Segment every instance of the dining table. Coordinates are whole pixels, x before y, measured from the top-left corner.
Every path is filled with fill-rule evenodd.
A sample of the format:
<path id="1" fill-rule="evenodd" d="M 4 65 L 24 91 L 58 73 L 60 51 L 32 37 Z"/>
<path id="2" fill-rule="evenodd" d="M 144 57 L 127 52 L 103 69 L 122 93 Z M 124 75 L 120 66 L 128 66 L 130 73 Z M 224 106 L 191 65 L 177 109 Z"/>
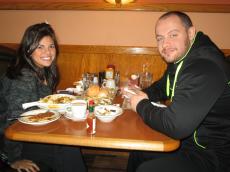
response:
<path id="1" fill-rule="evenodd" d="M 40 143 L 58 144 L 63 145 L 69 145 L 87 147 L 101 148 L 123 150 L 133 150 L 152 151 L 167 152 L 176 150 L 180 145 L 180 141 L 169 137 L 164 134 L 157 131 L 153 129 L 146 125 L 140 116 L 135 112 L 130 109 L 124 109 L 122 114 L 117 117 L 112 122 L 106 123 L 99 121 L 101 120 L 96 119 L 96 134 L 89 134 L 87 131 L 87 124 L 86 120 L 82 121 L 74 121 L 67 118 L 63 115 L 57 120 L 47 124 L 43 125 L 31 125 L 22 123 L 17 120 L 5 130 L 5 136 L 9 139 L 17 141 L 33 142 Z M 116 102 L 122 102 L 122 98 L 118 98 Z"/>

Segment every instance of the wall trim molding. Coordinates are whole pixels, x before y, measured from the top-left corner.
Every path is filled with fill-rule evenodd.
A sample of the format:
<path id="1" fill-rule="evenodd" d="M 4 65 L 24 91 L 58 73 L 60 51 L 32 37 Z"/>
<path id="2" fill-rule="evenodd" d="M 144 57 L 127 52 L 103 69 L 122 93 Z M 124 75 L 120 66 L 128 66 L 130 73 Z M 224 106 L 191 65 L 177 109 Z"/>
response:
<path id="1" fill-rule="evenodd" d="M 112 46 L 94 45 L 59 45 L 60 51 L 62 53 L 67 53 L 86 54 L 123 54 L 142 55 L 159 55 L 158 51 L 156 47 L 151 47 L 133 46 Z M 18 45 L 17 43 L 0 43 L 0 45 L 15 49 L 19 46 Z M 227 56 L 230 56 L 230 49 L 222 49 L 223 53 Z"/>
<path id="2" fill-rule="evenodd" d="M 25 2 L 19 1 L 21 2 L 0 2 L 0 10 L 93 10 L 120 11 L 148 11 L 163 12 L 175 10 L 183 11 L 188 12 L 197 12 L 218 13 L 230 13 L 230 4 L 187 4 L 183 3 L 179 4 L 167 3 L 159 3 L 155 4 L 151 3 L 132 3 L 127 5 L 119 6 L 112 5 L 104 2 L 100 3 L 96 3 L 76 2 L 45 2 L 39 3 L 39 1 L 37 2 Z"/>

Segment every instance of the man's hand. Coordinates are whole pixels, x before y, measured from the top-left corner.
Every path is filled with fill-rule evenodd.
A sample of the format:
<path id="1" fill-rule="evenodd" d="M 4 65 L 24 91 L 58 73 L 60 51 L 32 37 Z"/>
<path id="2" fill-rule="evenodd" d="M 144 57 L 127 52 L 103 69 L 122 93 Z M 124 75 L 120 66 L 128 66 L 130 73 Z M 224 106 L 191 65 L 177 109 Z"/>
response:
<path id="1" fill-rule="evenodd" d="M 144 92 L 137 90 L 135 90 L 135 92 L 136 94 L 131 96 L 130 99 L 130 101 L 131 109 L 136 112 L 136 107 L 139 102 L 144 99 L 148 99 L 147 93 L 146 95 Z"/>
<path id="2" fill-rule="evenodd" d="M 21 171 L 24 170 L 27 172 L 36 172 L 40 171 L 39 167 L 33 162 L 30 160 L 20 160 L 16 161 L 10 165 L 11 167 L 11 168 L 15 169 L 19 172 L 23 172 Z"/>

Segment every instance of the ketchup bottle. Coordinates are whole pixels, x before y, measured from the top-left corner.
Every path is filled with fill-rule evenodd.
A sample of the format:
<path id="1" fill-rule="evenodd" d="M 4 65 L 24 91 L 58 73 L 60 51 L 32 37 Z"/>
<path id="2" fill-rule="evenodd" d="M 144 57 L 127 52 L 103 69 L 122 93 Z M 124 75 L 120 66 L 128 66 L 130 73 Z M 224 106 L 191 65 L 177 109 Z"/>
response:
<path id="1" fill-rule="evenodd" d="M 94 114 L 94 105 L 95 107 L 94 102 L 94 100 L 90 100 L 89 102 L 89 106 L 88 110 L 89 108 L 89 113 L 87 117 L 87 133 L 90 134 L 95 134 L 96 132 L 96 118 Z"/>
<path id="2" fill-rule="evenodd" d="M 108 79 L 114 79 L 115 70 L 115 66 L 110 64 L 108 65 L 107 66 L 107 67 L 105 71 L 105 78 Z"/>

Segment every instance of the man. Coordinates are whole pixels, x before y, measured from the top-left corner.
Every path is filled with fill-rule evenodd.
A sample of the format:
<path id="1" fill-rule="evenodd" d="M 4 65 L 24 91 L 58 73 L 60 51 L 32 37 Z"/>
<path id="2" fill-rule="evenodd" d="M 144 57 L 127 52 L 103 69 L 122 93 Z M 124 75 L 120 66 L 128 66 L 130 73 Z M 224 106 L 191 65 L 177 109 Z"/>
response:
<path id="1" fill-rule="evenodd" d="M 169 12 L 161 16 L 157 22 L 155 30 L 158 49 L 163 59 L 169 65 L 161 79 L 142 91 L 136 90 L 137 95 L 132 95 L 130 99 L 131 108 L 139 114 L 147 125 L 173 138 L 181 140 L 181 145 L 179 149 L 173 152 L 166 153 L 142 152 L 132 152 L 129 159 L 128 167 L 128 171 L 149 172 L 147 171 L 162 172 L 170 171 L 175 172 L 228 172 L 230 164 L 230 67 L 223 54 L 209 38 L 201 32 L 197 32 L 190 19 L 185 13 L 173 11 L 175 12 Z M 167 107 L 157 107 L 150 102 L 171 99 L 171 104 Z"/>

